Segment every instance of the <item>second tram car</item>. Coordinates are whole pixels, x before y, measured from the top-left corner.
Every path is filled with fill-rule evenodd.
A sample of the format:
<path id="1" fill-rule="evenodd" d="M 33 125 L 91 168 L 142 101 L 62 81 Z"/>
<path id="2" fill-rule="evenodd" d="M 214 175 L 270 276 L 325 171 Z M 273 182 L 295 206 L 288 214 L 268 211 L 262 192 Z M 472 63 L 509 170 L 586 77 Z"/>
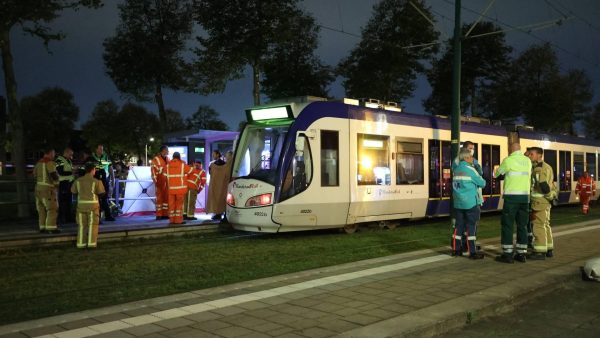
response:
<path id="1" fill-rule="evenodd" d="M 451 192 L 450 120 L 446 118 L 404 113 L 396 105 L 349 99 L 334 101 L 312 97 L 305 97 L 294 100 L 254 107 L 246 111 L 248 122 L 237 142 L 227 197 L 227 219 L 235 229 L 256 232 L 278 232 L 330 228 L 343 228 L 348 232 L 353 232 L 361 222 L 379 222 L 392 228 L 396 220 L 439 216 L 449 214 Z M 498 125 L 465 120 L 461 124 L 461 139 L 475 142 L 475 154 L 482 166 L 487 184 L 483 191 L 485 202 L 481 210 L 490 211 L 502 209 L 501 183 L 493 178 L 493 173 L 507 153 L 509 141 L 520 139 L 523 148 L 537 146 L 545 149 L 544 160 L 553 167 L 560 192 L 559 201 L 564 204 L 576 202 L 575 183 L 585 168 L 597 180 L 600 142 L 574 137 L 544 134 L 526 130 L 510 131 Z"/>

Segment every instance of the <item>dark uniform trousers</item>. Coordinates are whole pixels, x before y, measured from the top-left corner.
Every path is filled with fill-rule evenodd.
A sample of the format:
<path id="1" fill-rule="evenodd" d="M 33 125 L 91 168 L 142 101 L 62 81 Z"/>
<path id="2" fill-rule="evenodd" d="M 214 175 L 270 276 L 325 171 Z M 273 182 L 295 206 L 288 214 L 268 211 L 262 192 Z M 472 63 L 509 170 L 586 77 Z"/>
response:
<path id="1" fill-rule="evenodd" d="M 502 212 L 501 221 L 502 228 L 501 233 L 501 239 L 502 251 L 506 254 L 513 254 L 513 237 L 514 225 L 516 222 L 517 228 L 517 239 L 516 250 L 517 254 L 524 254 L 527 252 L 528 236 L 528 231 L 527 227 L 529 220 L 529 203 L 516 202 L 509 199 L 504 199 L 504 204 Z"/>

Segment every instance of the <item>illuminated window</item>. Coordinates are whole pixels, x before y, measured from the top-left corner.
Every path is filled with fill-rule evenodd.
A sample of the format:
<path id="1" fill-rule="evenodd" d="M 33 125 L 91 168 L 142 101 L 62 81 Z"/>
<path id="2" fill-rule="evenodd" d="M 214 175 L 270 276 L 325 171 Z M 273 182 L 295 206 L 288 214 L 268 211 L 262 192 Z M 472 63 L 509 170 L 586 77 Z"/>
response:
<path id="1" fill-rule="evenodd" d="M 339 186 L 339 169 L 338 165 L 339 161 L 339 142 L 338 131 L 332 131 L 322 130 L 320 139 L 321 141 L 321 186 Z"/>
<path id="2" fill-rule="evenodd" d="M 595 179 L 596 179 L 596 154 L 594 153 L 586 153 L 586 167 L 589 174 L 591 176 Z"/>
<path id="3" fill-rule="evenodd" d="M 429 198 L 450 197 L 452 192 L 451 179 L 451 141 L 429 140 L 428 144 L 430 157 L 429 158 Z"/>
<path id="4" fill-rule="evenodd" d="M 423 148 L 423 141 L 418 139 L 412 140 L 407 139 L 405 140 L 397 141 L 396 166 L 396 184 L 402 185 L 417 184 L 424 184 Z"/>
<path id="5" fill-rule="evenodd" d="M 357 139 L 357 181 L 358 185 L 391 185 L 391 175 L 389 159 L 389 136 L 358 134 Z"/>
<path id="6" fill-rule="evenodd" d="M 577 181 L 583 173 L 584 169 L 584 153 L 576 152 L 574 152 L 573 173 L 574 180 Z"/>
<path id="7" fill-rule="evenodd" d="M 493 179 L 493 174 L 500 164 L 500 145 L 494 145 L 482 144 L 482 155 L 479 161 L 482 168 L 483 177 L 486 182 L 486 186 L 482 190 L 483 195 L 489 196 L 490 195 L 496 195 L 500 194 L 500 185 L 497 179 Z"/>
<path id="8" fill-rule="evenodd" d="M 560 181 L 560 191 L 571 191 L 571 151 L 559 151 L 559 175 L 556 176 Z"/>

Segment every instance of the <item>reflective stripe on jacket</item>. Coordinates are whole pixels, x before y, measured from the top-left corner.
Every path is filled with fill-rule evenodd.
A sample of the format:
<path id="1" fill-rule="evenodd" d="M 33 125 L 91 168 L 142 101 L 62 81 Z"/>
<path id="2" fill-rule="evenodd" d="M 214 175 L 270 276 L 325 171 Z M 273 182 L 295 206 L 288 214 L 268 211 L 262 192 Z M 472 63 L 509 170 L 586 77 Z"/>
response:
<path id="1" fill-rule="evenodd" d="M 193 168 L 186 164 L 182 161 L 178 159 L 172 159 L 168 164 L 166 170 L 166 175 L 168 179 L 169 194 L 182 194 L 186 193 L 188 189 L 186 179 L 186 175 L 192 172 Z"/>

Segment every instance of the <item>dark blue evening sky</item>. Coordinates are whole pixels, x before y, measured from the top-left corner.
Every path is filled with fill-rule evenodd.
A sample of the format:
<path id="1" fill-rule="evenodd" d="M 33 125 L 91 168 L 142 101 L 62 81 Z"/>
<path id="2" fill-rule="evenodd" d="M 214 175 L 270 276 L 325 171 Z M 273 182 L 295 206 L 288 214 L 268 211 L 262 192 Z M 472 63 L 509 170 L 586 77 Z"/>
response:
<path id="1" fill-rule="evenodd" d="M 118 19 L 117 1 L 106 0 L 103 8 L 96 10 L 65 11 L 62 16 L 53 23 L 52 27 L 65 33 L 67 37 L 62 41 L 50 43 L 50 55 L 39 40 L 23 34 L 19 29 L 14 29 L 11 34 L 19 97 L 32 95 L 47 87 L 58 86 L 72 92 L 81 110 L 80 122 L 86 121 L 97 101 L 113 98 L 120 103 L 124 101 L 109 77 L 105 73 L 102 57 L 102 43 L 105 38 L 114 34 Z M 572 68 L 584 68 L 591 80 L 595 93 L 594 103 L 600 102 L 600 23 L 596 20 L 600 15 L 600 0 L 502 0 L 495 1 L 486 15 L 497 20 L 500 26 L 504 24 L 518 27 L 560 18 L 563 14 L 573 17 L 560 25 L 531 32 L 535 37 L 517 30 L 507 33 L 507 40 L 517 53 L 532 44 L 541 43 L 545 40 L 555 44 L 563 71 Z M 184 117 L 190 116 L 201 103 L 214 107 L 233 130 L 244 117 L 243 110 L 252 105 L 251 78 L 246 77 L 240 80 L 230 82 L 224 92 L 207 96 L 166 91 L 165 102 L 167 107 L 180 111 Z M 319 24 L 358 35 L 370 17 L 376 0 L 305 0 L 302 4 L 306 10 L 313 14 Z M 358 37 L 322 28 L 320 46 L 317 53 L 327 65 L 336 65 L 359 41 Z M 427 4 L 431 6 L 437 21 L 436 28 L 443 32 L 442 40 L 453 34 L 454 2 L 449 0 L 428 0 Z M 410 112 L 423 113 L 421 101 L 429 95 L 430 89 L 426 80 L 420 78 L 413 98 L 401 103 Z M 463 0 L 463 7 L 482 13 L 489 4 L 490 0 Z M 344 92 L 339 79 L 330 87 L 330 94 L 336 97 L 344 97 Z M 462 22 L 472 22 L 477 17 L 464 8 Z M 0 94 L 5 95 L 4 80 L 0 85 Z M 155 104 L 145 104 L 150 110 L 156 111 Z"/>

